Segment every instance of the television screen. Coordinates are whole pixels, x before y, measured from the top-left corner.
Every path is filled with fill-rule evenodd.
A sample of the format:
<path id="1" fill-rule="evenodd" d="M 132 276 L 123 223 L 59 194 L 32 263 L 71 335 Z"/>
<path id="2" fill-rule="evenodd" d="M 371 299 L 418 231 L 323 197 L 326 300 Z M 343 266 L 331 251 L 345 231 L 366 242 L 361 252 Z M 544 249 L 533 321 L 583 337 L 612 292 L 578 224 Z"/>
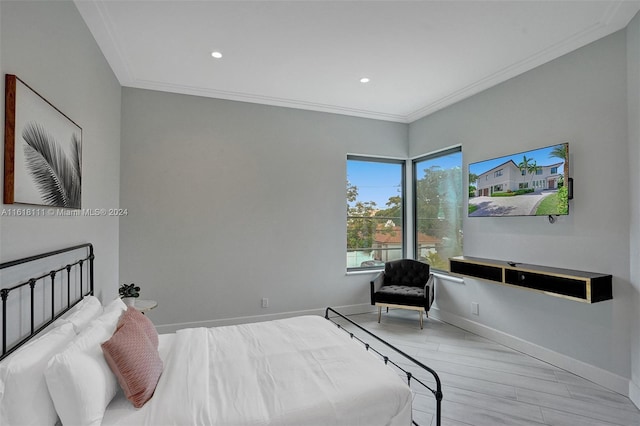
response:
<path id="1" fill-rule="evenodd" d="M 568 142 L 552 146 L 469 164 L 469 196 L 468 217 L 529 216 L 568 215 L 569 184 L 568 167 L 569 150 Z"/>

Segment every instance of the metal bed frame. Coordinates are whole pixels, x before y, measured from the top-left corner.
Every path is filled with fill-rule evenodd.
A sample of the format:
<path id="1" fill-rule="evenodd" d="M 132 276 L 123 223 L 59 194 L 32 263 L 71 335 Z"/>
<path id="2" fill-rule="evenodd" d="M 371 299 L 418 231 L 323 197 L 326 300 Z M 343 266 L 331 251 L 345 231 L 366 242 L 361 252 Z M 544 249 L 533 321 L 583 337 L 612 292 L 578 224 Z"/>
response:
<path id="1" fill-rule="evenodd" d="M 0 273 L 10 268 L 48 258 L 65 253 L 87 249 L 83 253 L 79 253 L 73 261 L 48 272 L 34 276 L 5 288 L 0 289 L 0 296 L 2 303 L 2 350 L 0 354 L 1 361 L 26 343 L 32 338 L 51 324 L 57 319 L 72 308 L 85 296 L 94 294 L 94 257 L 93 244 L 86 243 L 8 262 L 0 263 Z M 21 293 L 20 289 L 30 286 L 30 332 L 25 336 L 11 343 L 11 347 L 7 348 L 7 303 L 12 292 Z M 50 318 L 36 324 L 35 313 L 35 294 L 36 286 L 41 282 L 44 286 L 48 278 L 50 278 L 51 312 Z M 66 271 L 66 294 L 67 298 L 66 303 L 59 301 L 60 306 L 56 309 L 55 290 L 57 273 L 62 272 L 62 285 L 64 285 L 64 271 Z M 71 296 L 72 270 L 79 271 L 79 294 L 74 301 Z M 88 260 L 88 268 L 86 272 L 88 276 L 88 286 L 85 293 L 84 282 L 84 264 Z"/>
<path id="2" fill-rule="evenodd" d="M 0 263 L 0 273 L 11 268 L 70 252 L 79 251 L 78 255 L 70 263 L 60 262 L 65 264 L 45 273 L 38 273 L 34 276 L 0 289 L 0 296 L 2 305 L 2 350 L 0 354 L 0 361 L 14 352 L 72 308 L 85 296 L 94 294 L 94 256 L 93 244 L 86 243 L 12 261 Z M 436 426 L 441 426 L 441 402 L 443 397 L 440 378 L 435 371 L 398 349 L 332 308 L 328 307 L 325 311 L 325 318 L 347 333 L 352 338 L 363 344 L 367 350 L 376 353 L 388 366 L 390 364 L 405 374 L 409 387 L 414 383 L 429 391 L 434 395 L 436 402 Z M 30 332 L 22 337 L 18 336 L 17 341 L 7 344 L 7 309 L 10 296 L 15 292 L 20 295 L 25 286 L 29 286 Z M 329 313 L 346 321 L 390 348 L 421 369 L 431 374 L 435 381 L 435 390 L 426 384 L 410 372 L 374 348 L 338 323 L 331 317 Z M 36 287 L 40 282 L 44 287 L 48 281 L 50 285 L 50 316 L 36 323 L 35 312 L 35 293 Z M 63 290 L 65 285 L 64 275 L 66 275 L 66 302 L 59 299 L 57 309 L 55 297 L 56 277 L 60 272 L 62 276 L 60 280 Z M 79 272 L 79 293 L 72 299 L 71 295 L 72 277 L 72 271 Z M 86 290 L 84 282 L 85 272 L 88 281 Z M 84 263 L 88 263 L 87 271 L 84 270 Z M 413 425 L 419 425 L 414 420 Z"/>
<path id="3" fill-rule="evenodd" d="M 384 340 L 337 311 L 328 306 L 325 311 L 325 319 L 329 320 L 339 328 L 349 334 L 349 336 L 364 345 L 367 351 L 372 351 L 382 359 L 386 365 L 390 364 L 399 370 L 403 372 L 406 377 L 408 386 L 411 386 L 412 382 L 431 392 L 436 400 L 436 408 L 435 412 L 436 420 L 436 426 L 441 426 L 441 403 L 443 396 L 441 382 L 437 373 L 432 369 Z M 393 350 L 414 364 L 432 375 L 435 382 L 435 390 L 416 377 L 416 376 L 374 348 L 368 343 L 361 339 L 353 333 L 347 330 L 329 315 L 330 312 L 353 325 Z M 414 419 L 412 422 L 415 426 L 419 426 Z"/>

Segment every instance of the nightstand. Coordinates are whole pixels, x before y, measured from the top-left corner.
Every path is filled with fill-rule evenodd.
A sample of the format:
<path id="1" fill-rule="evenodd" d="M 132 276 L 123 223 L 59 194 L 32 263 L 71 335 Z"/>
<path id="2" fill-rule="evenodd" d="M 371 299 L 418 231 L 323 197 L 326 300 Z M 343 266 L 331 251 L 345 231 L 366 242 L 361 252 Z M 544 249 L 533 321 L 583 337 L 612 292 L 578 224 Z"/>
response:
<path id="1" fill-rule="evenodd" d="M 149 311 L 157 307 L 158 306 L 158 302 L 154 300 L 153 300 L 136 299 L 134 305 L 134 306 L 139 312 L 144 313 Z"/>

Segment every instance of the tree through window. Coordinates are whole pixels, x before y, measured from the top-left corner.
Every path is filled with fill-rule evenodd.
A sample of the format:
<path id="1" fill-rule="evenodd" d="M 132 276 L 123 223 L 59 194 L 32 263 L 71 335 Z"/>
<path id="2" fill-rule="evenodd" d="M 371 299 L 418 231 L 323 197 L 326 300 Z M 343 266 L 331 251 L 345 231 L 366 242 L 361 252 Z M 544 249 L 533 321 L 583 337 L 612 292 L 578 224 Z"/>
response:
<path id="1" fill-rule="evenodd" d="M 347 270 L 355 270 L 381 267 L 386 261 L 403 258 L 405 253 L 404 244 L 404 161 L 354 156 L 347 156 Z"/>
<path id="2" fill-rule="evenodd" d="M 457 147 L 446 151 L 430 155 L 413 160 L 414 194 L 415 218 L 414 222 L 415 242 L 415 258 L 429 263 L 433 269 L 449 271 L 449 257 L 462 255 L 463 182 L 462 177 L 462 155 L 461 148 Z"/>

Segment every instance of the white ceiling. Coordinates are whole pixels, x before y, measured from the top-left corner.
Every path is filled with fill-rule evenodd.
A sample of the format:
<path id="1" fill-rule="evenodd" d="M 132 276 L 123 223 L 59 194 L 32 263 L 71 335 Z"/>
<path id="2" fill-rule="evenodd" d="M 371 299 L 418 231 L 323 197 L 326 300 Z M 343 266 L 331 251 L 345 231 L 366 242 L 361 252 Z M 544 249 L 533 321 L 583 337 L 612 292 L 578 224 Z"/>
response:
<path id="1" fill-rule="evenodd" d="M 400 122 L 411 122 L 625 27 L 640 8 L 640 1 L 599 0 L 545 1 L 450 1 L 204 1 L 166 0 L 162 1 L 76 0 L 76 5 L 120 82 L 124 86 L 328 112 Z M 209 54 L 214 50 L 222 51 L 223 59 L 215 60 Z M 358 82 L 364 75 L 372 80 L 366 84 Z"/>

